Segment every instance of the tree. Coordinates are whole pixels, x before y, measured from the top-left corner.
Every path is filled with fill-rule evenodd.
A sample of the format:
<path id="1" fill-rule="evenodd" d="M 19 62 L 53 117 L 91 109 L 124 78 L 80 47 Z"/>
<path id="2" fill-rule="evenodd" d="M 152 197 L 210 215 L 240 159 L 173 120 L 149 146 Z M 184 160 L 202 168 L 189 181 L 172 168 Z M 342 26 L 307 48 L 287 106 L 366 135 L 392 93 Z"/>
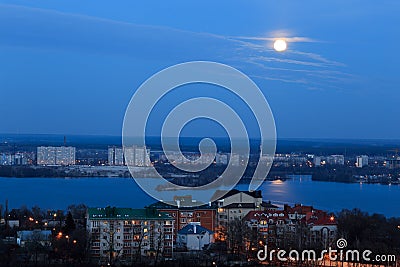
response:
<path id="1" fill-rule="evenodd" d="M 133 239 L 135 243 L 136 245 L 137 243 L 137 248 L 135 256 L 135 262 L 141 261 L 141 252 L 143 240 L 145 236 L 143 226 L 143 222 L 139 223 L 141 224 L 135 225 L 133 227 Z"/>
<path id="2" fill-rule="evenodd" d="M 84 227 L 85 219 L 87 208 L 88 207 L 84 204 L 79 204 L 77 205 L 72 205 L 68 206 L 68 211 L 71 212 L 73 218 L 77 220 L 78 220 L 78 224 L 77 227 Z M 79 221 L 81 222 L 82 222 L 80 226 Z"/>
<path id="3" fill-rule="evenodd" d="M 243 221 L 236 218 L 228 224 L 228 229 L 227 234 L 229 243 L 228 244 L 229 248 L 231 249 L 232 253 L 236 253 L 238 255 L 242 253 L 247 253 L 247 251 L 249 247 L 251 242 L 252 234 L 250 227 Z"/>
<path id="4" fill-rule="evenodd" d="M 400 231 L 399 227 L 400 219 L 398 218 L 387 219 L 382 215 L 376 214 L 370 215 L 358 209 L 354 209 L 352 210 L 343 210 L 338 215 L 338 229 L 339 237 L 342 237 L 346 239 L 348 244 L 347 248 L 352 249 L 366 250 L 367 249 L 373 251 L 374 254 L 400 254 Z"/>
<path id="5" fill-rule="evenodd" d="M 33 206 L 32 209 L 32 214 L 34 219 L 39 221 L 43 219 L 44 217 L 44 213 L 40 208 L 39 206 Z"/>
<path id="6" fill-rule="evenodd" d="M 66 219 L 66 221 L 64 229 L 65 234 L 71 234 L 73 230 L 77 229 L 76 228 L 76 226 L 73 218 L 71 212 L 68 212 Z"/>

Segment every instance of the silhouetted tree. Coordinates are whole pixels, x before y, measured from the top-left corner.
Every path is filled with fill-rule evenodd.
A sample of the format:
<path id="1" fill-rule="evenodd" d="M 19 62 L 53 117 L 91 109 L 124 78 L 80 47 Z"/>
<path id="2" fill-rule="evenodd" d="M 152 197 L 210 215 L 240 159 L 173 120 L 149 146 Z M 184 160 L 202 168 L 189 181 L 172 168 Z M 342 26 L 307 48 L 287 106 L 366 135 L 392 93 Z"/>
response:
<path id="1" fill-rule="evenodd" d="M 65 228 L 64 230 L 65 234 L 69 234 L 73 232 L 72 231 L 76 229 L 76 226 L 73 218 L 71 212 L 68 212 L 66 219 Z"/>

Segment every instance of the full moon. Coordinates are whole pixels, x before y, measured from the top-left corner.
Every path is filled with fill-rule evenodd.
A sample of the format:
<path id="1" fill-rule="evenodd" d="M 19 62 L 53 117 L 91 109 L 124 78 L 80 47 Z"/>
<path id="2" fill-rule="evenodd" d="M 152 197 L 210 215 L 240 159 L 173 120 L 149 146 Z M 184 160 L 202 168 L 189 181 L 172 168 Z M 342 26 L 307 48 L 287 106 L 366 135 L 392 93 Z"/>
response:
<path id="1" fill-rule="evenodd" d="M 285 40 L 281 39 L 276 39 L 278 40 L 275 40 L 273 45 L 275 50 L 278 52 L 281 52 L 286 50 L 287 48 L 287 42 Z"/>

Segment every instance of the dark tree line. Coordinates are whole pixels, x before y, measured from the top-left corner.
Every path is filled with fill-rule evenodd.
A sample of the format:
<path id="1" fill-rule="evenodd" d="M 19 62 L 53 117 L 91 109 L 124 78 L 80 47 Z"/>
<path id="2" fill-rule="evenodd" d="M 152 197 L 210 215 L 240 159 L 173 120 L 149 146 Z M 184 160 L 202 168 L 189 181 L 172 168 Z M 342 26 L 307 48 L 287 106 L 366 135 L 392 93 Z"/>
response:
<path id="1" fill-rule="evenodd" d="M 378 214 L 373 214 L 371 215 L 358 209 L 351 210 L 343 210 L 338 215 L 338 231 L 339 237 L 346 238 L 349 249 L 370 250 L 375 254 L 393 254 L 400 255 L 400 218 L 386 218 L 385 216 Z"/>

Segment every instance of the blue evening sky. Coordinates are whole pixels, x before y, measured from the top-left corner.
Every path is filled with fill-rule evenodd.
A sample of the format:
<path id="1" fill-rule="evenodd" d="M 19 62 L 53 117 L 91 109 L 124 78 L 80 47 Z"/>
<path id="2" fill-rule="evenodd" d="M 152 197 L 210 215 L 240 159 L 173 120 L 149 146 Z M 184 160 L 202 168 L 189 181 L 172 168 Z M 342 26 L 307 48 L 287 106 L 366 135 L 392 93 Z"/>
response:
<path id="1" fill-rule="evenodd" d="M 375 138 L 400 139 L 400 118 L 398 108 L 400 100 L 399 50 L 400 34 L 400 1 L 353 0 L 255 1 L 83 1 L 68 0 L 0 1 L 0 133 L 38 133 L 120 135 L 124 113 L 131 97 L 140 84 L 156 72 L 174 64 L 194 60 L 216 61 L 233 66 L 251 77 L 261 89 L 268 101 L 275 117 L 278 138 Z M 282 36 L 288 40 L 288 51 L 281 53 L 272 50 L 272 39 Z M 187 135 L 207 134 L 210 129 L 199 124 L 185 130 Z M 184 100 L 191 95 L 183 93 L 171 98 Z M 205 88 L 204 94 L 208 94 L 213 88 Z M 204 91 L 198 86 L 196 95 Z"/>

